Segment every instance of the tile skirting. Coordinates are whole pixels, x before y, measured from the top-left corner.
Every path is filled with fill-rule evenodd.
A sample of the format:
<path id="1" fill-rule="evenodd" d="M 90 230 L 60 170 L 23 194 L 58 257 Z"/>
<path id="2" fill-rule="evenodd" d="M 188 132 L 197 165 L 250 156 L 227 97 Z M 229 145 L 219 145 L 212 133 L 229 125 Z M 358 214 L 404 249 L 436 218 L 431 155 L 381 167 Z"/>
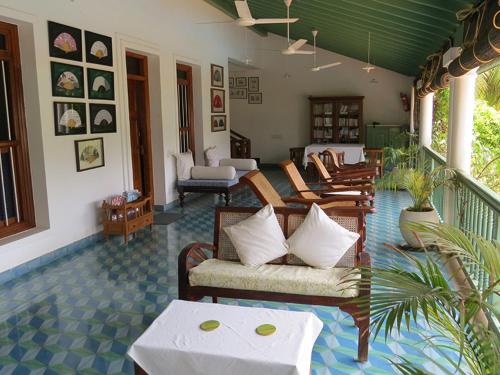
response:
<path id="1" fill-rule="evenodd" d="M 60 258 L 92 245 L 103 239 L 102 231 L 98 233 L 88 236 L 63 247 L 59 248 L 41 256 L 21 264 L 1 273 L 0 274 L 0 285 L 21 276 L 38 268 L 48 264 Z"/>

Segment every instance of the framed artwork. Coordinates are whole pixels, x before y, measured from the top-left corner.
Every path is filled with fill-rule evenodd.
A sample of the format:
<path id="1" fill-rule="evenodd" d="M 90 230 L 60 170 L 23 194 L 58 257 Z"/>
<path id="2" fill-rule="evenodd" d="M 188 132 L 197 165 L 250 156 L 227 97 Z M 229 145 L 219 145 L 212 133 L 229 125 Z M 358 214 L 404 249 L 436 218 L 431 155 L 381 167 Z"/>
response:
<path id="1" fill-rule="evenodd" d="M 53 103 L 54 111 L 54 121 L 55 135 L 58 136 L 63 135 L 86 134 L 87 129 L 86 122 L 86 107 L 84 103 L 56 102 Z"/>
<path id="2" fill-rule="evenodd" d="M 90 127 L 91 133 L 115 133 L 117 128 L 116 125 L 116 110 L 115 105 L 103 104 L 89 104 L 90 120 Z"/>
<path id="3" fill-rule="evenodd" d="M 89 31 L 85 31 L 85 39 L 86 61 L 90 63 L 109 66 L 113 66 L 112 38 L 107 36 L 95 33 Z"/>
<path id="4" fill-rule="evenodd" d="M 234 77 L 229 77 L 229 88 L 234 88 L 235 86 Z"/>
<path id="5" fill-rule="evenodd" d="M 211 91 L 211 112 L 214 113 L 224 113 L 225 111 L 225 91 L 220 89 L 216 89 L 212 88 Z"/>
<path id="6" fill-rule="evenodd" d="M 79 172 L 92 169 L 101 167 L 105 166 L 104 159 L 103 138 L 93 138 L 95 139 L 77 140 L 75 142 L 76 164 L 78 173 Z"/>
<path id="7" fill-rule="evenodd" d="M 238 88 L 247 88 L 247 78 L 245 77 L 235 77 L 235 87 Z"/>
<path id="8" fill-rule="evenodd" d="M 77 61 L 82 61 L 82 31 L 79 29 L 50 21 L 48 23 L 49 53 L 51 57 L 67 59 Z"/>
<path id="9" fill-rule="evenodd" d="M 63 97 L 84 98 L 84 90 L 83 69 L 82 67 L 54 62 L 51 62 L 52 95 L 58 97 Z"/>
<path id="10" fill-rule="evenodd" d="M 223 88 L 224 86 L 224 67 L 219 65 L 211 64 L 211 85 L 215 87 L 219 87 Z"/>
<path id="11" fill-rule="evenodd" d="M 234 89 L 230 89 L 230 99 L 247 99 L 247 89 L 245 88 L 232 88 Z"/>
<path id="12" fill-rule="evenodd" d="M 248 104 L 262 104 L 262 93 L 249 93 L 248 96 Z"/>
<path id="13" fill-rule="evenodd" d="M 248 92 L 252 92 L 257 93 L 260 91 L 259 82 L 259 77 L 249 77 L 248 80 Z"/>
<path id="14" fill-rule="evenodd" d="M 226 131 L 226 119 L 227 119 L 226 115 L 212 115 L 211 118 L 211 128 L 212 132 Z"/>
<path id="15" fill-rule="evenodd" d="M 88 93 L 89 99 L 114 100 L 114 74 L 113 72 L 88 68 L 87 71 L 88 89 Z"/>

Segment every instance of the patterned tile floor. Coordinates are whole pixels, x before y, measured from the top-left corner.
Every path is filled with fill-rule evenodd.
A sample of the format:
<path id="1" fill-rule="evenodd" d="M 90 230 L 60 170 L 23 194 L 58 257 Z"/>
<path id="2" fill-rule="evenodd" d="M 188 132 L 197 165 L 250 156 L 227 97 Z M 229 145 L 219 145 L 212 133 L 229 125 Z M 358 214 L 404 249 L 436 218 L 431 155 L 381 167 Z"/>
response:
<path id="1" fill-rule="evenodd" d="M 127 247 L 116 241 L 100 242 L 0 286 L 0 374 L 133 374 L 132 364 L 125 354 L 129 346 L 150 324 L 177 294 L 177 255 L 186 244 L 196 241 L 211 242 L 213 234 L 213 204 L 224 204 L 217 196 L 207 195 L 187 199 L 186 209 L 173 209 L 184 214 L 181 220 L 167 226 L 154 226 L 153 232 L 143 231 Z M 357 346 L 357 331 L 350 317 L 335 308 L 276 303 L 222 300 L 226 303 L 282 309 L 313 311 L 324 323 L 324 328 L 315 346 L 312 357 L 313 374 L 390 374 L 395 372 L 386 359 L 402 353 L 410 360 L 423 361 L 413 348 L 425 328 L 420 326 L 411 333 L 404 332 L 399 336 L 395 335 L 385 342 L 382 335 L 370 345 L 369 361 L 363 365 L 355 361 Z M 377 198 L 378 213 L 368 217 L 368 234 L 367 249 L 376 264 L 391 263 L 405 264 L 399 256 L 383 247 L 384 242 L 397 243 L 401 240 L 397 223 L 400 209 L 409 202 L 406 193 L 378 193 Z M 266 170 L 266 174 L 283 195 L 289 195 L 289 186 L 280 170 Z M 234 195 L 232 204 L 241 206 L 258 205 L 253 193 L 245 188 Z M 429 372 L 440 373 L 430 365 L 425 364 Z"/>

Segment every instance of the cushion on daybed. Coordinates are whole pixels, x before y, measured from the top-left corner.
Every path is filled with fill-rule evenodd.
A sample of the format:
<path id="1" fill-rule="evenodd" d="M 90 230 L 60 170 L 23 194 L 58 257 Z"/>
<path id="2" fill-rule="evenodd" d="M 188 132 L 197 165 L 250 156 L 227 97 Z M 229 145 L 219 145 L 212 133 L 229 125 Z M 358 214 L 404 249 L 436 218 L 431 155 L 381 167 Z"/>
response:
<path id="1" fill-rule="evenodd" d="M 198 166 L 194 166 L 191 170 L 191 178 L 198 180 L 232 180 L 236 178 L 236 172 L 235 168 L 231 166 L 213 167 Z"/>
<path id="2" fill-rule="evenodd" d="M 191 170 L 194 165 L 193 155 L 192 155 L 191 151 L 187 151 L 189 152 L 174 154 L 176 158 L 176 163 L 177 177 L 178 181 L 187 180 L 191 178 Z"/>
<path id="3" fill-rule="evenodd" d="M 215 259 L 208 259 L 189 271 L 189 282 L 191 286 L 199 286 L 224 288 L 250 290 L 307 295 L 349 298 L 358 296 L 358 290 L 349 286 L 345 279 L 359 279 L 359 273 L 350 275 L 351 269 L 343 268 L 334 268 L 326 270 L 303 266 L 282 265 L 274 264 L 266 264 L 256 268 L 246 267 L 240 263 Z"/>
<path id="4" fill-rule="evenodd" d="M 239 183 L 239 179 L 237 178 L 231 180 L 224 179 L 220 180 L 200 179 L 193 179 L 178 181 L 176 186 L 183 187 L 227 187 L 231 187 Z"/>
<path id="5" fill-rule="evenodd" d="M 257 168 L 257 162 L 253 159 L 221 159 L 219 162 L 219 166 L 232 166 L 237 170 L 249 171 L 258 169 Z"/>

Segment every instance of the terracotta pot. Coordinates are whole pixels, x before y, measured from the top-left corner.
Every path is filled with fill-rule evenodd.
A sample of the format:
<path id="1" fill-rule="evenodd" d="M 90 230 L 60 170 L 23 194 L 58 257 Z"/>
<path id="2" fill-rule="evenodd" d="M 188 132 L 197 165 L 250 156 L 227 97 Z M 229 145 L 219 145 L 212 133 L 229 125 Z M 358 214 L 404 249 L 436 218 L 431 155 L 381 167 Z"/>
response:
<path id="1" fill-rule="evenodd" d="M 403 228 L 403 223 L 410 222 L 417 222 L 421 223 L 426 222 L 439 223 L 440 221 L 439 217 L 437 213 L 434 209 L 430 209 L 427 211 L 418 212 L 416 211 L 410 211 L 406 208 L 401 211 L 399 221 L 400 231 L 403 237 L 407 244 L 414 248 L 421 248 L 420 240 L 418 241 L 413 231 L 408 230 Z M 417 232 L 420 238 L 424 243 L 426 245 L 431 245 L 434 241 L 433 237 L 427 234 Z"/>

